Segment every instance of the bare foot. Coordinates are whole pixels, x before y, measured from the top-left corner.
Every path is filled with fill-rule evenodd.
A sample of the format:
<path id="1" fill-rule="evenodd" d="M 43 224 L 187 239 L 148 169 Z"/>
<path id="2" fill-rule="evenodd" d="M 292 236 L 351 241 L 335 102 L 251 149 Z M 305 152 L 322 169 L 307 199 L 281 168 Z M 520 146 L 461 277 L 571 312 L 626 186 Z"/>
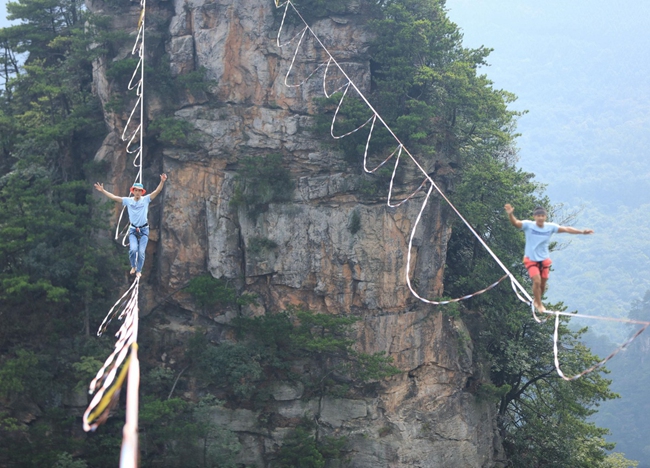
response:
<path id="1" fill-rule="evenodd" d="M 136 268 L 134 267 L 132 267 L 130 271 L 130 275 L 132 275 L 136 273 Z"/>
<path id="2" fill-rule="evenodd" d="M 136 275 L 137 278 L 140 278 L 141 276 L 141 272 L 137 272 Z"/>
<path id="3" fill-rule="evenodd" d="M 545 312 L 546 310 L 543 304 L 541 302 L 539 303 L 534 303 L 535 308 L 540 312 Z"/>

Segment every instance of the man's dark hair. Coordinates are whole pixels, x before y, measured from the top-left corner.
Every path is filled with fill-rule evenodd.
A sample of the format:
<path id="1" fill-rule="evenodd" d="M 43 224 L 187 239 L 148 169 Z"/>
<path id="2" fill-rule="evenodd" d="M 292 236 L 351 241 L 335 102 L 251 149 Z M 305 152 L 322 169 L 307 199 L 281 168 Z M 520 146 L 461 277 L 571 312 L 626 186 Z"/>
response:
<path id="1" fill-rule="evenodd" d="M 547 215 L 547 212 L 545 208 L 540 206 L 538 206 L 533 210 L 533 214 L 534 216 L 539 215 Z"/>

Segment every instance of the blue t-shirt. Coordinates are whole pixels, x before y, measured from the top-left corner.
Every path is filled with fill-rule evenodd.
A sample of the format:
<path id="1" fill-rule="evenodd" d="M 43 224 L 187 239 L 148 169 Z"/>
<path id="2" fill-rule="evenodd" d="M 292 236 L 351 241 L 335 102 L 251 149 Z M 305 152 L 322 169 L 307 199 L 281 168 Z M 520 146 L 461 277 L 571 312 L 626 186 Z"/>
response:
<path id="1" fill-rule="evenodd" d="M 534 261 L 542 261 L 550 257 L 549 248 L 550 237 L 559 230 L 559 225 L 554 223 L 545 222 L 543 227 L 540 228 L 534 221 L 523 220 L 521 229 L 525 234 L 525 256 Z"/>
<path id="2" fill-rule="evenodd" d="M 145 195 L 137 202 L 131 197 L 123 197 L 122 200 L 123 206 L 127 207 L 130 223 L 138 227 L 147 224 L 148 212 L 148 207 L 151 202 L 150 195 Z"/>

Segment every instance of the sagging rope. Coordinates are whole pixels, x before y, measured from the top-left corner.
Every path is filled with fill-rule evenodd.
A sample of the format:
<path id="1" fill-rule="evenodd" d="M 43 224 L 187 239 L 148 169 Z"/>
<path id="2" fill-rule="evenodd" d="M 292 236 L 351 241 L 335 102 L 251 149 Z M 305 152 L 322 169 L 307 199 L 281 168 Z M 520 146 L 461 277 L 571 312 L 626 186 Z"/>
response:
<path id="1" fill-rule="evenodd" d="M 323 93 L 328 98 L 342 90 L 342 95 L 336 108 L 330 127 L 330 133 L 333 139 L 342 139 L 371 124 L 364 151 L 363 168 L 366 173 L 374 173 L 392 158 L 396 159 L 390 182 L 387 203 L 388 207 L 397 207 L 409 200 L 422 190 L 426 184 L 430 184 L 410 233 L 409 238 L 405 276 L 406 282 L 411 294 L 424 303 L 435 305 L 442 305 L 471 298 L 488 291 L 493 288 L 506 278 L 510 279 L 511 286 L 518 299 L 530 307 L 534 320 L 541 324 L 544 320 L 537 316 L 531 296 L 454 205 L 417 160 L 408 150 L 333 56 L 290 0 L 274 0 L 276 8 L 284 7 L 283 17 L 276 38 L 276 43 L 279 48 L 283 48 L 298 39 L 284 81 L 285 86 L 292 88 L 302 86 L 323 67 Z M 434 188 L 504 272 L 504 276 L 495 283 L 480 291 L 455 299 L 444 301 L 438 301 L 427 299 L 419 295 L 412 286 L 410 276 L 413 239 Z M 554 311 L 545 311 L 545 313 L 555 315 L 555 331 L 553 335 L 554 362 L 558 375 L 565 380 L 574 380 L 599 368 L 620 351 L 626 347 L 649 326 L 650 322 L 572 314 Z M 644 326 L 606 358 L 588 369 L 571 377 L 567 377 L 561 370 L 558 355 L 559 315 L 597 319 L 603 319 L 621 322 L 640 324 Z M 371 116 L 362 124 L 353 130 L 341 135 L 334 135 L 334 128 L 340 109 L 351 87 L 371 112 Z M 321 63 L 305 78 L 299 84 L 289 84 L 289 79 L 304 39 L 308 32 L 327 56 L 327 60 Z M 423 175 L 424 180 L 417 189 L 397 204 L 391 204 L 395 176 L 403 153 L 407 155 Z M 373 132 L 378 121 L 397 143 L 396 149 L 374 169 L 368 169 L 367 162 L 369 148 Z M 285 23 L 290 6 L 305 26 L 285 43 L 280 42 Z M 327 90 L 327 74 L 333 64 L 344 77 L 345 83 L 330 93 Z"/>
<path id="2" fill-rule="evenodd" d="M 555 315 L 553 341 L 554 365 L 559 376 L 566 381 L 573 381 L 601 367 L 621 351 L 625 348 L 650 326 L 650 322 L 636 320 L 615 318 L 611 317 L 603 317 L 581 314 L 575 314 L 557 311 L 545 311 L 546 314 Z M 644 326 L 639 329 L 627 340 L 606 357 L 587 369 L 568 378 L 561 369 L 559 361 L 559 320 L 560 316 L 578 317 L 599 320 L 615 321 L 625 323 L 639 324 Z"/>
<path id="3" fill-rule="evenodd" d="M 117 340 L 113 351 L 89 386 L 89 394 L 95 394 L 83 416 L 83 427 L 85 431 L 93 431 L 108 418 L 111 410 L 118 402 L 120 391 L 125 380 L 127 380 L 126 414 L 120 458 L 120 468 L 138 468 L 138 425 L 140 368 L 138 357 L 138 338 L 139 310 L 138 297 L 140 276 L 136 275 L 134 282 L 110 310 L 99 328 L 97 335 L 102 336 L 110 322 L 116 317 L 124 322 L 116 334 Z M 145 21 L 146 11 L 146 0 L 140 0 L 141 10 L 138 23 L 138 30 L 132 51 L 132 55 L 138 54 L 139 59 L 128 85 L 128 91 L 135 90 L 137 99 L 122 132 L 121 138 L 126 144 L 126 154 L 134 154 L 133 165 L 138 169 L 135 183 L 142 183 L 143 158 L 144 90 Z M 126 207 L 123 207 L 116 228 L 115 239 L 119 239 L 119 229 Z M 139 122 L 131 133 L 127 133 L 132 126 L 133 118 L 139 111 Z M 128 233 L 128 226 L 121 245 L 125 246 Z M 137 140 L 137 147 L 132 147 Z"/>

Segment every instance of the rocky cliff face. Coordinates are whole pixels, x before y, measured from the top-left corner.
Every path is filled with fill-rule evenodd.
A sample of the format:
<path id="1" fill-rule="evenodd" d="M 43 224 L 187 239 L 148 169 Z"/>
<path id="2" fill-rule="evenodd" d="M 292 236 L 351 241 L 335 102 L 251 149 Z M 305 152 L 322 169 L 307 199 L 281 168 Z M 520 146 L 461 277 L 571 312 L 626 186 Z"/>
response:
<path id="1" fill-rule="evenodd" d="M 314 417 L 322 435 L 348 435 L 352 452 L 344 467 L 493 467 L 500 455 L 493 408 L 465 389 L 475 371 L 470 344 L 458 338 L 465 334 L 462 323 L 447 318 L 437 310 L 413 299 L 404 283 L 408 235 L 424 197 L 417 197 L 399 208 L 388 208 L 383 200 L 361 194 L 363 179 L 328 142 L 314 134 L 314 98 L 322 96 L 322 73 L 301 87 L 287 88 L 284 79 L 294 48 L 278 48 L 274 40 L 279 23 L 273 1 L 231 0 L 174 0 L 173 5 L 162 2 L 149 7 L 150 23 L 165 26 L 168 37 L 157 45 L 168 52 L 172 76 L 205 67 L 214 85 L 210 93 L 185 96 L 174 117 L 190 123 L 198 137 L 198 148 L 167 147 L 145 154 L 145 185 L 152 188 L 163 170 L 170 179 L 149 215 L 152 230 L 141 302 L 143 316 L 156 307 L 156 315 L 171 311 L 158 329 L 168 343 L 177 342 L 198 323 L 228 323 L 229 315 L 206 315 L 195 309 L 189 297 L 177 292 L 194 276 L 208 272 L 217 278 L 230 278 L 240 291 L 256 293 L 260 300 L 242 313 L 260 314 L 298 303 L 321 313 L 358 315 L 358 350 L 368 352 L 386 351 L 403 372 L 380 383 L 379 391 L 372 397 L 353 399 L 302 399 L 302 389 L 280 383 L 274 390 L 274 410 L 286 418 Z M 231 202 L 235 193 L 238 162 L 243 156 L 280 153 L 297 186 L 290 202 L 272 204 L 254 220 Z M 364 19 L 355 2 L 350 2 L 348 15 L 318 19 L 312 26 L 359 86 L 368 88 L 370 75 Z M 449 216 L 438 199 L 432 198 L 415 240 L 413 277 L 430 298 L 440 294 L 446 246 L 450 231 Z M 287 427 L 270 430 L 258 423 L 258 414 L 250 409 L 214 408 L 213 420 L 237 433 L 244 447 L 239 460 L 247 465 L 268 466 L 269 456 L 282 443 Z M 110 162 L 109 181 L 116 193 L 124 193 L 132 178 L 124 176 L 129 164 L 118 136 L 124 123 L 124 115 L 106 113 L 110 132 L 96 158 Z M 301 81 L 323 58 L 313 41 L 306 42 L 298 55 L 291 80 Z M 96 90 L 104 102 L 108 101 L 113 83 L 103 73 L 106 64 L 99 61 L 95 73 Z M 114 28 L 134 31 L 139 12 L 135 4 L 114 20 Z M 268 238 L 276 247 L 253 251 L 251 239 Z M 161 104 L 150 96 L 146 102 L 149 119 L 155 118 Z M 403 186 L 412 189 L 420 183 L 406 176 Z M 355 215 L 361 223 L 355 233 L 348 226 Z M 94 12 L 106 8 L 102 3 L 92 3 Z"/>

